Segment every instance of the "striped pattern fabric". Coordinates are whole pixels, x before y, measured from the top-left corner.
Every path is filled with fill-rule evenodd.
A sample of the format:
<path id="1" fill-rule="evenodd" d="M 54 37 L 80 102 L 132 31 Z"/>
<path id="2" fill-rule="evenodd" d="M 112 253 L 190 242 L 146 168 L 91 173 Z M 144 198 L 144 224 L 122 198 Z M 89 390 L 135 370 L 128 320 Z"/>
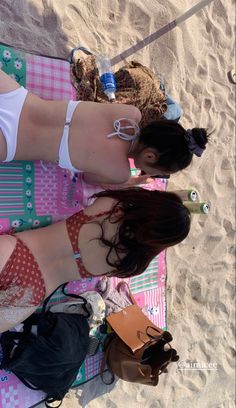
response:
<path id="1" fill-rule="evenodd" d="M 24 188 L 24 179 L 22 169 L 22 162 L 13 162 L 11 163 L 1 165 L 0 163 L 0 213 L 5 215 L 18 214 L 24 214 L 24 200 L 23 196 Z"/>

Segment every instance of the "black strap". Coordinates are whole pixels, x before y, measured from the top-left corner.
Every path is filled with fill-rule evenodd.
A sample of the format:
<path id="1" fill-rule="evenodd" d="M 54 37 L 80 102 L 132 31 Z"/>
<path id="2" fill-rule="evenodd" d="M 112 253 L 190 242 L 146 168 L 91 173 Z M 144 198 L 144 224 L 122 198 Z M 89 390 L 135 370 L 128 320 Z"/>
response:
<path id="1" fill-rule="evenodd" d="M 61 289 L 61 291 L 65 296 L 74 298 L 79 299 L 81 299 L 83 302 L 82 306 L 84 311 L 86 312 L 87 316 L 84 317 L 90 317 L 90 314 L 86 307 L 87 302 L 88 303 L 86 299 L 81 296 L 74 293 L 67 293 L 65 290 L 69 282 L 67 282 L 59 286 L 44 300 L 42 308 L 42 313 L 46 313 L 46 308 L 49 301 L 54 294 L 60 289 Z"/>
<path id="2" fill-rule="evenodd" d="M 42 308 L 42 313 L 45 313 L 46 311 L 46 307 L 50 299 L 58 290 L 58 289 L 62 288 L 61 289 L 64 294 L 63 290 L 64 286 L 65 286 L 69 283 L 67 282 L 64 284 L 59 286 L 44 300 Z"/>
<path id="3" fill-rule="evenodd" d="M 84 317 L 88 318 L 90 317 L 90 313 L 87 308 L 86 306 L 88 302 L 87 301 L 83 296 L 75 294 L 76 293 L 67 293 L 65 290 L 68 283 L 67 281 L 66 283 L 62 285 L 61 290 L 64 295 L 68 297 L 76 298 L 77 299 L 81 299 L 83 302 L 82 307 L 85 312 L 87 315 Z"/>

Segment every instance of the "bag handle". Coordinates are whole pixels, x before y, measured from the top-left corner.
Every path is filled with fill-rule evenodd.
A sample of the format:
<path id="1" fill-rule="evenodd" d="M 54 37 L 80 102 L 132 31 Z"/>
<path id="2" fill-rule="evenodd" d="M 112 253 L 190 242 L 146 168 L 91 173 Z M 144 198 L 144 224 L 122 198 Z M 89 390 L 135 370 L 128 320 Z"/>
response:
<path id="1" fill-rule="evenodd" d="M 142 341 L 141 336 L 141 334 L 145 334 L 149 339 L 149 341 L 144 340 L 143 346 L 146 348 L 150 346 L 152 344 L 159 341 L 163 338 L 163 331 L 157 327 L 154 327 L 150 325 L 151 326 L 147 326 L 145 332 L 138 331 L 137 334 L 140 341 Z M 157 333 L 156 335 L 152 335 L 148 333 L 148 330 L 151 329 Z M 137 353 L 140 351 L 142 354 L 142 348 L 141 348 L 135 352 Z"/>
<path id="2" fill-rule="evenodd" d="M 86 318 L 88 318 L 90 317 L 90 313 L 87 308 L 86 306 L 88 303 L 87 298 L 86 300 L 83 296 L 75 294 L 76 293 L 69 293 L 65 292 L 66 287 L 68 283 L 67 281 L 65 284 L 63 284 L 61 289 L 63 294 L 68 297 L 76 298 L 77 299 L 81 299 L 83 302 L 82 307 L 86 314 L 87 314 Z"/>
<path id="3" fill-rule="evenodd" d="M 157 327 L 154 327 L 150 325 L 146 327 L 146 335 L 152 340 L 157 340 L 157 339 L 162 337 L 163 335 L 163 330 Z M 157 333 L 157 335 L 153 335 L 148 332 L 150 328 L 151 329 L 153 330 L 153 331 Z"/>
<path id="4" fill-rule="evenodd" d="M 45 314 L 46 312 L 46 307 L 50 299 L 58 290 L 58 289 L 62 288 L 60 289 L 62 290 L 65 284 L 66 286 L 68 283 L 67 281 L 66 283 L 57 287 L 44 301 L 42 307 L 42 314 Z"/>
<path id="5" fill-rule="evenodd" d="M 86 307 L 87 302 L 88 303 L 86 299 L 83 297 L 74 293 L 67 293 L 65 290 L 65 289 L 69 282 L 67 282 L 59 286 L 44 300 L 42 308 L 42 314 L 45 314 L 47 305 L 52 296 L 61 288 L 62 293 L 67 297 L 73 297 L 71 298 L 81 299 L 83 302 L 82 307 L 86 314 L 88 314 L 84 317 L 88 318 L 90 317 L 90 313 Z"/>

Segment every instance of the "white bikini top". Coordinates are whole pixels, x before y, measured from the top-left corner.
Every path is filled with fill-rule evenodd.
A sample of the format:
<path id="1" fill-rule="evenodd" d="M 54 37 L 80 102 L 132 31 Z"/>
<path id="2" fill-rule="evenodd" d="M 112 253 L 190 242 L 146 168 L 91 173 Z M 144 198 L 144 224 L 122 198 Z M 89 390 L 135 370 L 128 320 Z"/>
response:
<path id="1" fill-rule="evenodd" d="M 116 131 L 112 133 L 108 135 L 107 134 L 107 138 L 110 138 L 114 136 L 118 136 L 121 139 L 125 141 L 130 141 L 132 142 L 129 150 L 130 151 L 133 145 L 133 142 L 137 139 L 138 135 L 139 137 L 140 129 L 138 125 L 134 120 L 126 118 L 121 118 L 116 120 L 115 120 L 113 124 L 115 130 Z M 124 132 L 122 131 L 126 129 L 133 129 L 133 134 L 131 135 Z M 126 126 L 122 126 L 121 123 L 122 120 L 124 120 L 130 124 Z"/>
<path id="2" fill-rule="evenodd" d="M 69 128 L 72 117 L 75 109 L 80 101 L 69 101 L 67 109 L 66 118 L 66 122 L 63 130 L 63 134 L 61 139 L 59 151 L 59 158 L 58 165 L 63 168 L 70 170 L 72 174 L 78 173 L 82 171 L 73 167 L 72 163 L 70 159 L 69 148 L 68 144 L 69 132 Z M 118 136 L 122 140 L 131 142 L 129 152 L 130 153 L 134 142 L 138 136 L 140 132 L 139 126 L 134 120 L 125 118 L 121 118 L 116 120 L 115 120 L 113 124 L 115 130 L 116 131 L 106 136 L 110 138 L 114 136 Z M 133 129 L 133 134 L 131 135 L 122 131 L 126 129 Z M 122 126 L 121 123 L 122 119 L 130 124 L 126 126 Z M 46 168 L 41 160 L 40 162 L 42 167 L 46 170 Z"/>

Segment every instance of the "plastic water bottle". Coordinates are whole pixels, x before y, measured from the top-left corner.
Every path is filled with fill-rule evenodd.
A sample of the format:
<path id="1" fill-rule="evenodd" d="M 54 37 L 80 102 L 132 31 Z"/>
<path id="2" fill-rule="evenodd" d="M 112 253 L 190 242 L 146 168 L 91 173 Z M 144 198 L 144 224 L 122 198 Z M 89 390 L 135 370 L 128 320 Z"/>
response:
<path id="1" fill-rule="evenodd" d="M 110 61 L 107 57 L 100 55 L 99 54 L 96 58 L 97 67 L 98 67 L 99 74 L 103 89 L 104 92 L 110 101 L 116 100 L 115 99 L 116 83 L 114 74 L 113 74 L 111 65 Z"/>

